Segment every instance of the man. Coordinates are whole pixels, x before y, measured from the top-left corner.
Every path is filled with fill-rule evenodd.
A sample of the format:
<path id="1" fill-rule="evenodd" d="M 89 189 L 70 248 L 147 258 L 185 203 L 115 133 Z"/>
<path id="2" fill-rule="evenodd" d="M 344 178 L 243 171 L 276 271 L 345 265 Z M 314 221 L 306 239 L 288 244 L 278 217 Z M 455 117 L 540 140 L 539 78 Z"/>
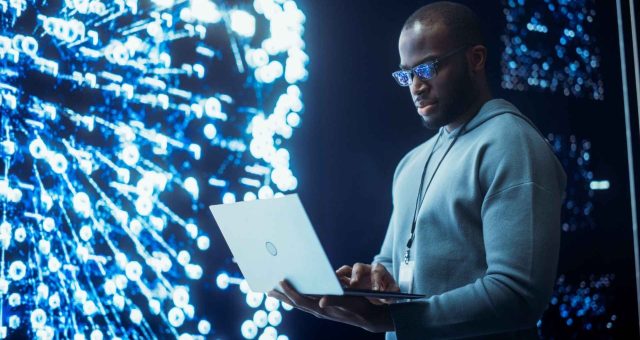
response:
<path id="1" fill-rule="evenodd" d="M 424 294 L 429 298 L 408 302 L 392 302 L 349 297 L 324 297 L 320 300 L 300 295 L 286 282 L 282 282 L 283 293 L 272 291 L 270 295 L 317 316 L 358 326 L 374 332 L 387 331 L 387 338 L 414 339 L 467 337 L 518 338 L 537 337 L 536 325 L 550 298 L 556 274 L 560 233 L 560 211 L 566 179 L 564 172 L 549 146 L 532 123 L 508 102 L 491 97 L 485 74 L 486 51 L 476 15 L 466 6 L 447 2 L 439 2 L 422 7 L 409 17 L 400 34 L 399 47 L 401 70 L 393 74 L 400 86 L 408 86 L 418 112 L 425 126 L 440 130 L 435 136 L 408 153 L 399 163 L 393 181 L 393 211 L 384 242 L 372 265 L 359 264 L 341 267 L 337 273 L 343 283 L 352 287 L 407 291 Z"/>

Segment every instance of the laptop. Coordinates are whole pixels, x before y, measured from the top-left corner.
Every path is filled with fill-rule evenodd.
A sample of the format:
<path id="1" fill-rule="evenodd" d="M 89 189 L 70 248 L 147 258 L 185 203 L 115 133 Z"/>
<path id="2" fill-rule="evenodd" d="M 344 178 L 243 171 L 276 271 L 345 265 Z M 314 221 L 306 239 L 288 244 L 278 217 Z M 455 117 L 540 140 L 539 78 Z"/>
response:
<path id="1" fill-rule="evenodd" d="M 255 292 L 267 292 L 278 288 L 280 280 L 287 279 L 300 294 L 313 295 L 357 296 L 388 299 L 409 299 L 424 298 L 425 295 L 396 292 L 382 292 L 378 291 L 346 288 L 341 285 L 335 273 L 334 268 L 330 263 L 297 194 L 291 194 L 280 197 L 228 204 L 211 205 L 210 209 L 239 267 L 251 290 Z"/>

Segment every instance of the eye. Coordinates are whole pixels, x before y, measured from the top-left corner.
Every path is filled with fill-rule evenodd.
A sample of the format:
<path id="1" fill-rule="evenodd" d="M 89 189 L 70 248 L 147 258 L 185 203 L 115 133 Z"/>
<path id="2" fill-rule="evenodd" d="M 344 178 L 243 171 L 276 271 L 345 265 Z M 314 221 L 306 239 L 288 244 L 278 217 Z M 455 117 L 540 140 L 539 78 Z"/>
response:
<path id="1" fill-rule="evenodd" d="M 433 78 L 435 74 L 435 70 L 432 63 L 426 63 L 424 64 L 418 65 L 414 70 L 415 72 L 420 78 L 425 79 L 429 79 Z"/>
<path id="2" fill-rule="evenodd" d="M 401 71 L 403 72 L 399 72 L 399 78 L 404 82 L 409 82 L 411 77 L 410 72 L 411 71 Z"/>

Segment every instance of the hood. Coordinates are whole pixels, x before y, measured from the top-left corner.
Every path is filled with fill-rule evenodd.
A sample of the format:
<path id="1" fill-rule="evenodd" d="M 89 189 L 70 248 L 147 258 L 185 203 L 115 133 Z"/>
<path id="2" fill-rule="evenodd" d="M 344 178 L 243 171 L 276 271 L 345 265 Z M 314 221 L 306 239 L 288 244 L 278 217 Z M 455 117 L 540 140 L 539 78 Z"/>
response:
<path id="1" fill-rule="evenodd" d="M 467 124 L 462 134 L 465 134 L 493 118 L 505 114 L 512 114 L 522 119 L 530 125 L 545 139 L 544 135 L 537 128 L 530 119 L 523 114 L 511 103 L 503 99 L 491 99 L 483 104 L 479 111 Z M 458 133 L 453 133 L 459 129 L 444 134 L 452 138 Z M 444 126 L 440 129 L 445 129 L 444 132 L 447 132 Z"/>

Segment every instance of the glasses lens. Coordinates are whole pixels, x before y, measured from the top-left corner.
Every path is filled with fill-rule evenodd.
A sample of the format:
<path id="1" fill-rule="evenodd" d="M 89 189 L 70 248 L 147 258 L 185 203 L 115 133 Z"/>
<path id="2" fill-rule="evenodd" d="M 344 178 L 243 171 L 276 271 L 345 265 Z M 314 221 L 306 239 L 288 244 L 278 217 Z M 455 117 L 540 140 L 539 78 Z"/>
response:
<path id="1" fill-rule="evenodd" d="M 414 70 L 415 74 L 422 79 L 428 80 L 429 79 L 433 78 L 435 75 L 435 69 L 433 64 L 431 63 L 425 63 L 427 64 L 422 64 L 417 66 Z"/>
<path id="2" fill-rule="evenodd" d="M 392 73 L 392 75 L 397 82 L 400 86 L 409 86 L 411 82 L 411 71 L 407 71 L 401 70 L 403 71 L 397 71 Z"/>

